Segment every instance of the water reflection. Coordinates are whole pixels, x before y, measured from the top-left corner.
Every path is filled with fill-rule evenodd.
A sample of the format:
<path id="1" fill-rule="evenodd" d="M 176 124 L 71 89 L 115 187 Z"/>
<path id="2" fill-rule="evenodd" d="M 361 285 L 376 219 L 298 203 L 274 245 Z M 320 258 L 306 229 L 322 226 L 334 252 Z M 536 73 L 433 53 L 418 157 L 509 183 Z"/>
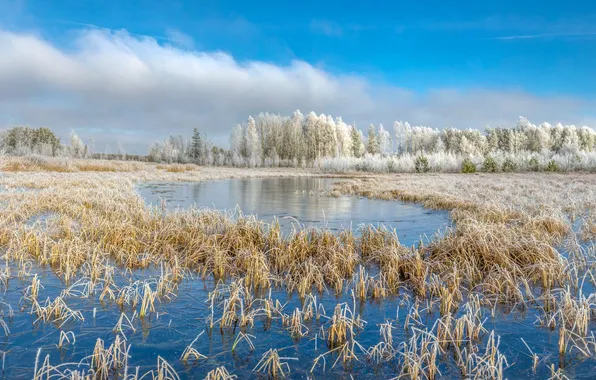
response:
<path id="1" fill-rule="evenodd" d="M 318 178 L 298 177 L 296 178 L 259 178 L 223 180 L 189 183 L 155 183 L 147 184 L 139 188 L 140 195 L 150 204 L 159 205 L 163 199 L 170 209 L 185 208 L 195 204 L 200 207 L 208 207 L 220 210 L 229 210 L 238 207 L 246 214 L 256 214 L 259 218 L 268 222 L 278 217 L 284 231 L 289 231 L 297 221 L 305 227 L 317 227 L 335 230 L 350 228 L 356 229 L 361 224 L 385 225 L 396 229 L 403 244 L 413 244 L 423 235 L 430 236 L 450 223 L 447 212 L 427 210 L 416 204 L 352 197 L 329 197 L 324 192 L 330 188 L 332 179 Z"/>

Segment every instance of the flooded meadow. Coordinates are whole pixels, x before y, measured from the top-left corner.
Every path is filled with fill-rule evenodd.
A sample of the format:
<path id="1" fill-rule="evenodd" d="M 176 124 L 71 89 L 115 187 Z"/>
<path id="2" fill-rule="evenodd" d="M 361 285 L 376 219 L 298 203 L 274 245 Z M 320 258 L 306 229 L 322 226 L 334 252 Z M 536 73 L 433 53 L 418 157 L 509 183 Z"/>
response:
<path id="1" fill-rule="evenodd" d="M 590 378 L 596 355 L 594 275 L 594 202 L 581 177 L 541 179 L 542 196 L 532 187 L 519 188 L 517 176 L 499 179 L 474 177 L 468 189 L 458 187 L 461 176 L 421 176 L 370 178 L 269 177 L 264 170 L 260 176 L 221 178 L 212 173 L 183 174 L 159 173 L 10 174 L 2 177 L 0 244 L 2 248 L 0 323 L 4 335 L 0 349 L 3 378 L 128 379 L 331 378 Z M 520 194 L 507 208 L 502 206 L 511 194 Z M 566 193 L 566 201 L 548 198 Z"/>

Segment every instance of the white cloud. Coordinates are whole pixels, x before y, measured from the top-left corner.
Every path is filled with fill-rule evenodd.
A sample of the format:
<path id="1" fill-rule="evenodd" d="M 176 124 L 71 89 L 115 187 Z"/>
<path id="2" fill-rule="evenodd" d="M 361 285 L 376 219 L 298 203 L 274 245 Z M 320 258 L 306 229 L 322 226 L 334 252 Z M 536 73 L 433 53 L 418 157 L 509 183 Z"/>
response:
<path id="1" fill-rule="evenodd" d="M 192 37 L 176 29 L 167 29 L 165 33 L 166 40 L 173 42 L 183 48 L 189 49 L 194 48 L 194 41 Z"/>
<path id="2" fill-rule="evenodd" d="M 258 61 L 239 62 L 229 55 L 221 52 L 203 52 L 177 48 L 168 43 L 160 44 L 155 39 L 118 32 L 92 29 L 80 31 L 73 47 L 59 47 L 37 35 L 0 31 L 0 126 L 7 127 L 17 124 L 52 127 L 65 137 L 71 129 L 77 129 L 82 137 L 94 135 L 99 151 L 106 143 L 114 147 L 119 139 L 128 151 L 143 152 L 150 143 L 172 133 L 190 134 L 193 127 L 198 127 L 217 143 L 226 145 L 230 130 L 250 114 L 269 112 L 288 114 L 297 109 L 341 116 L 348 122 L 355 121 L 360 128 L 371 122 L 389 125 L 396 119 L 438 127 L 482 127 L 488 124 L 512 125 L 521 114 L 537 122 L 545 120 L 580 123 L 589 116 L 586 111 L 594 103 L 579 98 L 558 96 L 540 97 L 520 91 L 498 91 L 483 89 L 435 89 L 422 94 L 394 86 L 374 84 L 356 75 L 337 75 L 298 60 L 284 66 Z"/>

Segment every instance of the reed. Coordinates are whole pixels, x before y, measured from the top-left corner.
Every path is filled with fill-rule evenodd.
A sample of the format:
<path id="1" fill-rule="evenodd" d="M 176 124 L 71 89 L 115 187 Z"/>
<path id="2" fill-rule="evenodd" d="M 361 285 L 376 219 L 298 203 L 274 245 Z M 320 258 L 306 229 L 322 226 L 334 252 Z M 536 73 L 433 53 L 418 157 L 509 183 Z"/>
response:
<path id="1" fill-rule="evenodd" d="M 233 375 L 229 373 L 225 367 L 221 366 L 213 370 L 208 373 L 204 380 L 230 380 L 235 379 L 238 377 L 235 375 Z"/>
<path id="2" fill-rule="evenodd" d="M 207 359 L 207 357 L 199 353 L 196 349 L 192 347 L 194 343 L 198 340 L 203 333 L 202 331 L 190 344 L 186 347 L 181 356 L 181 361 L 186 364 L 191 359 L 198 360 L 203 359 Z"/>
<path id="3" fill-rule="evenodd" d="M 239 332 L 235 339 L 231 349 L 233 353 L 234 352 L 239 343 L 243 341 L 248 345 L 250 351 L 254 351 L 255 347 L 252 341 L 252 339 L 256 338 L 254 335 L 246 334 L 242 332 Z"/>
<path id="4" fill-rule="evenodd" d="M 161 380 L 180 380 L 179 376 L 175 370 L 166 360 L 159 356 L 158 355 L 157 362 L 157 368 L 153 377 L 154 379 Z"/>
<path id="5" fill-rule="evenodd" d="M 0 317 L 0 328 L 1 326 L 6 336 L 10 335 L 10 329 L 8 325 L 5 321 L 4 318 Z"/>
<path id="6" fill-rule="evenodd" d="M 134 316 L 137 314 L 134 314 L 132 318 L 129 318 L 125 313 L 121 313 L 120 317 L 113 329 L 113 332 L 121 334 L 126 340 L 126 336 L 124 332 L 126 327 L 126 329 L 129 329 L 133 331 L 133 332 L 137 331 L 133 324 Z"/>
<path id="7" fill-rule="evenodd" d="M 291 316 L 283 316 L 283 324 L 289 329 L 290 333 L 293 338 L 300 338 L 308 334 L 308 329 L 303 323 L 304 318 L 302 311 L 298 308 L 296 308 Z"/>
<path id="8" fill-rule="evenodd" d="M 110 346 L 106 348 L 103 340 L 98 338 L 92 354 L 90 357 L 90 370 L 94 374 L 94 378 L 101 379 L 108 379 L 112 371 L 116 371 L 127 366 L 129 355 L 128 353 L 130 348 L 126 343 L 126 340 L 122 339 L 117 334 L 114 341 Z"/>
<path id="9" fill-rule="evenodd" d="M 37 274 L 35 274 L 32 280 L 32 281 L 31 285 L 26 288 L 24 294 L 25 292 L 25 294 L 24 298 L 32 302 L 37 301 L 40 289 L 43 288 Z"/>
<path id="10" fill-rule="evenodd" d="M 35 300 L 32 301 L 31 314 L 35 314 L 37 318 L 36 322 L 40 320 L 45 321 L 52 321 L 56 323 L 60 323 L 60 327 L 71 320 L 83 321 L 84 318 L 81 312 L 70 308 L 66 303 L 63 298 L 59 296 L 52 301 L 48 298 L 42 306 Z"/>
<path id="11" fill-rule="evenodd" d="M 57 345 L 58 348 L 61 349 L 65 346 L 68 345 L 74 345 L 76 342 L 76 338 L 74 332 L 70 331 L 62 331 L 61 329 L 60 334 L 59 341 Z"/>
<path id="12" fill-rule="evenodd" d="M 536 373 L 536 370 L 539 362 L 539 358 L 537 354 L 534 353 L 525 341 L 521 338 L 522 343 L 525 345 L 528 350 L 533 361 L 533 366 L 532 368 L 534 373 Z"/>
<path id="13" fill-rule="evenodd" d="M 353 340 L 359 330 L 363 328 L 366 323 L 357 315 L 354 312 L 346 302 L 342 304 L 337 304 L 333 314 L 327 323 L 328 327 L 322 331 L 327 340 L 328 346 L 333 349 L 344 344 L 349 340 Z"/>
<path id="14" fill-rule="evenodd" d="M 270 349 L 265 353 L 254 368 L 252 372 L 258 372 L 267 374 L 269 377 L 274 378 L 285 377 L 291 373 L 289 363 L 283 360 L 297 360 L 297 358 L 285 357 L 280 357 L 277 349 Z"/>

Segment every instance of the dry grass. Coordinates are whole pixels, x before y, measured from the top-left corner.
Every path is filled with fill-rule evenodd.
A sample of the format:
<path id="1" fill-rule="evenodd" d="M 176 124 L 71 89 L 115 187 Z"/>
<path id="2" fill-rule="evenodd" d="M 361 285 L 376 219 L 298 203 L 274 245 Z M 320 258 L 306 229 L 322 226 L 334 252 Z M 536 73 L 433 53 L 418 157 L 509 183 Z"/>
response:
<path id="1" fill-rule="evenodd" d="M 156 165 L 156 168 L 161 170 L 165 170 L 166 172 L 177 173 L 181 173 L 189 171 L 195 171 L 199 170 L 199 166 L 192 164 L 171 164 L 163 165 L 159 164 L 161 165 Z"/>
<path id="2" fill-rule="evenodd" d="M 59 173 L 74 172 L 137 172 L 149 169 L 152 165 L 139 162 L 129 161 L 101 160 L 64 158 L 60 157 L 56 158 L 40 156 L 31 156 L 21 157 L 12 156 L 8 157 L 2 157 L 0 163 L 0 170 L 8 172 L 55 172 Z"/>

